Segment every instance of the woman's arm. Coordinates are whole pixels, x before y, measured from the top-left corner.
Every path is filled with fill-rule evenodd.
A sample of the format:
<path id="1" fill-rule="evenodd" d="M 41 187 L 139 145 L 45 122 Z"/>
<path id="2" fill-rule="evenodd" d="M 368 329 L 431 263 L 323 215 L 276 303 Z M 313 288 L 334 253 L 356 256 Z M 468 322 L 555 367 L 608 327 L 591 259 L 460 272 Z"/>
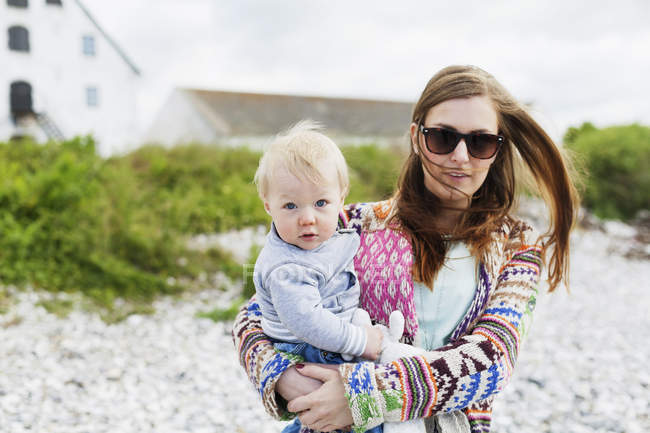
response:
<path id="1" fill-rule="evenodd" d="M 389 364 L 375 364 L 367 362 L 341 365 L 339 369 L 354 420 L 355 430 L 363 431 L 387 421 L 399 421 L 435 415 L 444 412 L 469 408 L 473 411 L 480 411 L 483 405 L 488 412 L 490 398 L 501 390 L 509 380 L 517 357 L 524 320 L 530 315 L 529 303 L 535 296 L 540 273 L 541 257 L 541 247 L 521 244 L 501 269 L 486 310 L 473 326 L 469 334 L 445 346 L 421 356 L 403 358 Z M 327 418 L 316 421 L 321 425 L 329 424 Z M 306 409 L 301 403 L 300 410 Z M 297 401 L 304 402 L 306 397 Z"/>
<path id="2" fill-rule="evenodd" d="M 290 401 L 296 398 L 313 392 L 322 385 L 322 381 L 300 374 L 294 367 L 303 361 L 302 357 L 275 350 L 267 336 L 263 332 L 261 326 L 261 313 L 254 297 L 240 309 L 235 320 L 232 333 L 233 341 L 238 352 L 240 363 L 245 370 L 250 380 L 263 398 L 263 402 L 267 411 L 276 418 L 283 419 L 294 415 L 286 412 L 285 401 Z M 334 365 L 329 365 L 311 364 L 330 369 L 339 369 Z M 266 366 L 265 362 L 269 360 L 270 364 Z"/>
<path id="3" fill-rule="evenodd" d="M 283 391 L 288 394 L 284 397 L 288 400 L 294 398 L 296 391 L 303 389 L 313 389 L 314 380 L 301 376 L 291 367 L 303 361 L 302 357 L 275 350 L 267 336 L 263 333 L 260 321 L 262 316 L 254 296 L 250 301 L 241 308 L 234 322 L 232 334 L 234 344 L 239 356 L 240 363 L 245 370 L 250 380 L 262 398 L 265 408 L 270 415 L 278 419 L 291 419 L 294 415 L 286 410 L 277 398 L 276 389 L 277 383 L 287 369 L 292 369 L 287 381 L 283 381 Z"/>

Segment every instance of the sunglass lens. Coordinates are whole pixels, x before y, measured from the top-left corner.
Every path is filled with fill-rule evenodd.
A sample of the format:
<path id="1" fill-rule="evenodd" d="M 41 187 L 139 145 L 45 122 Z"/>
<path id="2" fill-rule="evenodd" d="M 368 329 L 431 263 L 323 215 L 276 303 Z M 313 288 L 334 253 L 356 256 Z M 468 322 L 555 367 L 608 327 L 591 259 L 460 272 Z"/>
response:
<path id="1" fill-rule="evenodd" d="M 426 136 L 426 143 L 429 151 L 438 154 L 446 154 L 452 152 L 456 146 L 457 140 L 453 132 L 443 129 L 432 129 Z"/>
<path id="2" fill-rule="evenodd" d="M 495 136 L 484 134 L 477 134 L 472 137 L 471 144 L 468 149 L 473 156 L 477 158 L 486 159 L 491 157 L 496 151 L 498 144 L 497 138 Z"/>

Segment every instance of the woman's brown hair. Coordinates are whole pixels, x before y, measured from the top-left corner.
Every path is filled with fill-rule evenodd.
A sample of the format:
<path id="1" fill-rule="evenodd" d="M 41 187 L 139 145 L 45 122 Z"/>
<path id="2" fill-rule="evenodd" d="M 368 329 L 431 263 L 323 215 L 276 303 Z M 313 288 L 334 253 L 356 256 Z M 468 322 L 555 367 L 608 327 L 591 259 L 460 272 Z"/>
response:
<path id="1" fill-rule="evenodd" d="M 570 175 L 570 164 L 553 141 L 520 103 L 515 100 L 490 74 L 475 66 L 450 66 L 439 71 L 427 84 L 413 110 L 412 122 L 417 125 L 421 124 L 431 108 L 449 99 L 483 96 L 489 97 L 497 114 L 499 133 L 506 138 L 483 184 L 470 200 L 470 207 L 464 214 L 451 238 L 466 241 L 475 257 L 483 257 L 495 232 L 511 220 L 510 213 L 520 188 L 527 181 L 521 177 L 527 173 L 515 169 L 520 165 L 527 169 L 549 208 L 550 224 L 543 241 L 544 251 L 552 251 L 548 268 L 549 291 L 553 291 L 562 280 L 567 280 L 569 259 L 569 234 L 577 217 L 579 197 Z M 431 286 L 445 259 L 447 242 L 444 234 L 433 224 L 442 206 L 438 198 L 425 188 L 423 165 L 419 154 L 412 149 L 400 177 L 396 197 L 397 209 L 395 215 L 403 228 L 411 237 L 415 259 L 413 270 L 414 278 Z"/>

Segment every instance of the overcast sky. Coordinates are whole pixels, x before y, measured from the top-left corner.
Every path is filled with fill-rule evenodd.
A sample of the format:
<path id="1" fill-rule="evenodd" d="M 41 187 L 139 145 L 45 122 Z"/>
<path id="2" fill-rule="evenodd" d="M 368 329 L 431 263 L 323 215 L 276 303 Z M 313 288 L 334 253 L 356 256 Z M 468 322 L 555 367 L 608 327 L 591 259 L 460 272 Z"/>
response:
<path id="1" fill-rule="evenodd" d="M 535 115 L 556 139 L 561 137 L 567 127 L 589 120 L 600 126 L 635 122 L 650 123 L 650 0 L 625 0 L 465 1 L 405 0 L 380 1 L 358 0 L 258 0 L 81 0 L 142 71 L 141 121 L 146 127 L 174 87 L 181 86 L 212 89 L 415 101 L 430 77 L 439 69 L 450 64 L 476 64 L 494 75 L 520 100 L 533 104 Z"/>

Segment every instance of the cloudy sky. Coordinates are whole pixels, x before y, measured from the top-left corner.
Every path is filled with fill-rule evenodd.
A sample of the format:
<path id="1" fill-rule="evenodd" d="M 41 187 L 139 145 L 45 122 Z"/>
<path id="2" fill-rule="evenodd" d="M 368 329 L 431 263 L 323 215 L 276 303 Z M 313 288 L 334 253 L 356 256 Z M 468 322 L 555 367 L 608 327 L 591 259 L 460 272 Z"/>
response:
<path id="1" fill-rule="evenodd" d="M 175 86 L 239 91 L 352 97 L 414 101 L 430 77 L 439 69 L 450 64 L 475 64 L 494 74 L 518 99 L 533 104 L 535 115 L 555 138 L 560 138 L 567 127 L 589 120 L 600 126 L 635 122 L 650 123 L 650 0 L 591 0 L 499 1 L 467 0 L 460 2 L 425 0 L 374 1 L 366 0 L 231 0 L 82 0 L 96 18 L 142 71 L 141 122 L 147 125 Z"/>

